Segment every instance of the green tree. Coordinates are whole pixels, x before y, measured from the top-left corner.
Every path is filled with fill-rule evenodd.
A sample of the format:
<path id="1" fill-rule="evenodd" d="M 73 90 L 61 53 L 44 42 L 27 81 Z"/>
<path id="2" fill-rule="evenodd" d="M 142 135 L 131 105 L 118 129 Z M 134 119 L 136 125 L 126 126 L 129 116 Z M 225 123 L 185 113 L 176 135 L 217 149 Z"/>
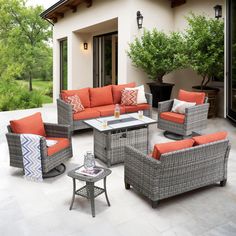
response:
<path id="1" fill-rule="evenodd" d="M 127 55 L 131 58 L 133 64 L 138 68 L 140 68 L 146 72 L 149 78 L 160 83 L 163 83 L 163 75 L 167 74 L 176 69 L 181 68 L 185 65 L 186 57 L 184 53 L 185 48 L 185 44 L 183 42 L 183 38 L 181 34 L 174 32 L 167 34 L 156 29 L 154 29 L 151 31 L 145 30 L 141 38 L 135 38 L 134 42 L 130 43 L 130 48 Z"/>
<path id="2" fill-rule="evenodd" d="M 192 14 L 187 18 L 188 22 L 188 28 L 185 33 L 186 43 L 186 52 L 189 59 L 188 63 L 190 67 L 203 77 L 201 84 L 201 89 L 207 86 L 213 77 L 224 77 L 224 22 L 216 19 L 208 18 L 202 15 L 196 15 Z"/>
<path id="3" fill-rule="evenodd" d="M 49 70 L 48 65 L 52 65 L 51 60 L 51 49 L 49 45 L 49 41 L 51 37 L 51 28 L 47 22 L 41 19 L 40 14 L 43 10 L 42 6 L 32 7 L 26 7 L 26 0 L 0 0 L 0 45 L 1 49 L 0 52 L 6 50 L 8 55 L 4 57 L 6 61 L 0 65 L 0 70 L 6 71 L 11 71 L 10 67 L 15 64 L 18 72 L 18 77 L 27 78 L 29 82 L 29 90 L 32 91 L 32 78 L 41 71 L 41 74 L 45 73 L 47 77 L 46 71 Z"/>

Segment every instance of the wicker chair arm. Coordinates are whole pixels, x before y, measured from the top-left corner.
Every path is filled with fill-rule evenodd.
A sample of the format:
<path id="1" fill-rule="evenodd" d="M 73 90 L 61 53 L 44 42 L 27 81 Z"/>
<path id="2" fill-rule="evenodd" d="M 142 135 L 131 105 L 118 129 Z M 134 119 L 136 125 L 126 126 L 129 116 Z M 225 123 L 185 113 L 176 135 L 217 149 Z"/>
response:
<path id="1" fill-rule="evenodd" d="M 72 105 L 69 104 L 65 102 L 61 99 L 57 99 L 57 107 L 58 119 L 58 123 L 61 124 L 73 125 L 73 118 Z"/>
<path id="2" fill-rule="evenodd" d="M 158 103 L 158 114 L 163 113 L 161 112 L 166 112 L 170 111 L 173 105 L 173 101 L 175 100 L 171 99 L 173 100 L 169 100 L 161 102 Z"/>
<path id="3" fill-rule="evenodd" d="M 152 106 L 152 94 L 150 93 L 145 93 L 145 96 L 147 100 L 147 103 Z"/>
<path id="4" fill-rule="evenodd" d="M 22 156 L 22 151 L 20 147 L 21 147 L 21 145 L 20 134 L 11 133 L 7 133 L 6 136 L 8 144 L 10 155 L 11 157 L 12 153 L 14 156 Z M 46 140 L 45 137 L 41 137 L 40 140 L 40 145 L 42 156 L 46 156 L 45 155 L 47 152 Z"/>
<path id="5" fill-rule="evenodd" d="M 185 116 L 185 123 L 187 124 L 197 122 L 200 120 L 207 120 L 209 105 L 209 103 L 204 103 L 206 104 L 203 104 L 187 108 L 185 110 L 186 115 Z"/>
<path id="6" fill-rule="evenodd" d="M 44 123 L 44 126 L 46 131 L 46 135 L 49 137 L 63 137 L 71 139 L 69 138 L 71 138 L 71 134 L 70 127 L 69 125 L 55 124 L 51 123 Z"/>

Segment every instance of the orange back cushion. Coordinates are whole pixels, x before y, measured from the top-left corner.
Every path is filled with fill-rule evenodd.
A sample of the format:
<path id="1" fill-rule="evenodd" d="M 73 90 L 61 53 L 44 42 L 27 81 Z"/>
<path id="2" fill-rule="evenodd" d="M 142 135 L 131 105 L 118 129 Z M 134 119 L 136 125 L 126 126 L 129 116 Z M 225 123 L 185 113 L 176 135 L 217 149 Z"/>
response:
<path id="1" fill-rule="evenodd" d="M 158 160 L 159 160 L 161 155 L 165 153 L 171 152 L 183 149 L 192 147 L 194 143 L 195 142 L 191 139 L 186 139 L 184 140 L 171 142 L 158 144 L 155 145 L 154 148 L 152 155 L 152 157 Z"/>
<path id="2" fill-rule="evenodd" d="M 106 86 L 98 88 L 90 88 L 90 95 L 91 107 L 95 107 L 100 106 L 109 105 L 113 104 L 112 87 L 111 85 L 107 86 Z"/>
<path id="3" fill-rule="evenodd" d="M 118 85 L 112 85 L 113 100 L 114 104 L 120 104 L 121 102 L 121 91 L 126 88 L 132 88 L 136 86 L 136 83 L 134 82 L 131 83 Z"/>
<path id="4" fill-rule="evenodd" d="M 10 126 L 12 130 L 13 133 L 22 134 L 34 134 L 44 136 L 46 136 L 46 134 L 40 111 L 36 113 L 32 115 L 18 120 L 14 120 L 10 121 Z"/>
<path id="5" fill-rule="evenodd" d="M 90 107 L 89 89 L 90 88 L 82 88 L 84 89 L 74 90 L 62 90 L 61 93 L 61 97 L 65 102 L 68 96 L 71 96 L 75 95 L 79 96 L 81 102 L 84 107 L 86 108 Z"/>
<path id="6" fill-rule="evenodd" d="M 194 141 L 194 145 L 198 145 L 205 144 L 212 142 L 223 140 L 227 138 L 227 132 L 223 131 L 222 132 L 218 132 L 211 134 L 204 135 L 198 136 L 192 138 Z"/>
<path id="7" fill-rule="evenodd" d="M 188 102 L 196 102 L 197 105 L 202 104 L 204 103 L 205 97 L 205 93 L 203 92 L 191 92 L 180 89 L 179 91 L 178 98 L 180 100 Z"/>

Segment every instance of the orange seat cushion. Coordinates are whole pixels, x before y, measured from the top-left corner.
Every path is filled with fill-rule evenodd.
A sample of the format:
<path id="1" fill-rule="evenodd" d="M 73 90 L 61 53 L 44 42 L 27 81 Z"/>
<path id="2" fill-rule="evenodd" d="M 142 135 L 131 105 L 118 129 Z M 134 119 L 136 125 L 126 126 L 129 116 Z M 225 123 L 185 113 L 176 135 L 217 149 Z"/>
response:
<path id="1" fill-rule="evenodd" d="M 80 112 L 76 113 L 73 114 L 73 120 L 80 120 L 91 119 L 100 117 L 100 112 L 99 112 L 93 108 L 86 108 L 85 110 Z"/>
<path id="2" fill-rule="evenodd" d="M 100 114 L 100 116 L 113 116 L 114 114 L 115 105 L 106 105 L 108 106 L 103 106 L 95 107 L 94 110 L 98 111 Z M 120 107 L 120 113 L 123 114 L 125 113 L 125 108 L 121 106 Z"/>
<path id="3" fill-rule="evenodd" d="M 50 156 L 70 146 L 70 140 L 67 138 L 60 138 L 50 137 L 46 137 L 46 140 L 54 140 L 58 142 L 56 144 L 51 146 L 47 148 L 47 152 L 48 156 Z"/>
<path id="4" fill-rule="evenodd" d="M 185 115 L 183 114 L 171 112 L 163 112 L 160 114 L 160 118 L 166 120 L 176 123 L 178 123 L 183 124 L 185 119 Z"/>
<path id="5" fill-rule="evenodd" d="M 186 139 L 184 140 L 171 142 L 158 144 L 154 145 L 154 149 L 152 155 L 152 157 L 158 160 L 159 160 L 161 155 L 165 153 L 167 153 L 192 147 L 194 143 L 193 139 Z"/>
<path id="6" fill-rule="evenodd" d="M 150 105 L 145 103 L 144 104 L 140 104 L 131 106 L 124 106 L 125 108 L 125 112 L 128 113 L 136 112 L 140 110 L 146 110 L 150 109 Z"/>
<path id="7" fill-rule="evenodd" d="M 227 135 L 227 132 L 223 131 L 222 132 L 218 132 L 210 134 L 198 136 L 192 138 L 194 141 L 194 145 L 198 145 L 205 144 L 212 142 L 218 141 L 226 139 Z"/>
<path id="8" fill-rule="evenodd" d="M 10 121 L 10 126 L 13 132 L 19 134 L 33 134 L 42 136 L 46 136 L 46 134 L 44 126 L 42 119 L 42 117 L 40 112 L 38 112 L 34 114 L 18 120 L 14 120 Z"/>
<path id="9" fill-rule="evenodd" d="M 91 107 L 95 107 L 100 106 L 109 105 L 113 104 L 112 87 L 110 84 L 109 86 L 105 86 L 100 88 L 90 88 L 90 97 Z"/>
<path id="10" fill-rule="evenodd" d="M 72 96 L 75 95 L 79 96 L 80 100 L 82 104 L 85 108 L 89 108 L 90 106 L 90 105 L 89 88 L 82 88 L 84 89 L 74 90 L 62 90 L 61 93 L 61 98 L 65 101 L 68 96 Z"/>
<path id="11" fill-rule="evenodd" d="M 114 104 L 120 104 L 121 102 L 121 91 L 126 88 L 132 88 L 136 86 L 136 83 L 134 82 L 131 83 L 118 85 L 112 85 L 112 89 L 113 99 Z"/>
<path id="12" fill-rule="evenodd" d="M 183 101 L 190 102 L 195 102 L 197 105 L 202 104 L 204 103 L 205 97 L 205 93 L 203 92 L 191 92 L 180 89 L 178 95 L 178 99 Z"/>

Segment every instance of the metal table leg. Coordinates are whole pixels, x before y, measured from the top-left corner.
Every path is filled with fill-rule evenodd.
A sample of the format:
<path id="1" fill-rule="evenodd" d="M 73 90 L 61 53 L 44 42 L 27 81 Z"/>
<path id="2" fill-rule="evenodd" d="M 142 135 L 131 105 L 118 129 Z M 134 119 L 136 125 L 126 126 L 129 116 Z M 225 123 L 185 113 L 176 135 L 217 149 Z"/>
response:
<path id="1" fill-rule="evenodd" d="M 104 179 L 104 187 L 105 195 L 108 206 L 110 206 L 110 204 L 107 193 L 106 186 L 106 176 Z"/>
<path id="2" fill-rule="evenodd" d="M 76 185 L 76 181 L 73 177 L 73 192 L 71 204 L 69 210 L 71 210 L 74 202 L 75 197 Z"/>
<path id="3" fill-rule="evenodd" d="M 95 217 L 95 209 L 94 194 L 94 183 L 88 182 L 86 182 L 87 189 L 88 193 L 88 196 L 91 202 L 91 206 L 92 216 Z"/>

